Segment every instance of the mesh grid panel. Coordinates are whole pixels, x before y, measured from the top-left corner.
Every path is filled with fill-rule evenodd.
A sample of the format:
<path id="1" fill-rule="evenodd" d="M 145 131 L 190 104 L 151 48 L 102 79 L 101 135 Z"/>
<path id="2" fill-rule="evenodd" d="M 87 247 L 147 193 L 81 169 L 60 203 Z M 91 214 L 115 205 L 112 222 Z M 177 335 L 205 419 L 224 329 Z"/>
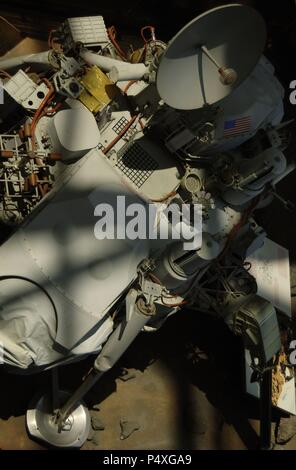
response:
<path id="1" fill-rule="evenodd" d="M 143 185 L 153 172 L 153 171 L 157 169 L 159 165 L 140 145 L 136 143 L 132 143 L 119 157 L 117 164 L 118 169 L 125 175 L 139 188 Z"/>
<path id="2" fill-rule="evenodd" d="M 128 121 L 123 115 L 118 121 L 112 128 L 115 133 L 119 135 L 126 125 L 127 125 Z"/>

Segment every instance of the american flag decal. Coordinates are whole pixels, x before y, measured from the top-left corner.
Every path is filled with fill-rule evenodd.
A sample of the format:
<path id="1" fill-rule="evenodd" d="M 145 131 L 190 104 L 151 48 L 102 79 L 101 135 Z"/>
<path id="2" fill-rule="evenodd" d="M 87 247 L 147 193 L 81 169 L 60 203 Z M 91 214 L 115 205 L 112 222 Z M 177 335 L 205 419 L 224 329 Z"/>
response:
<path id="1" fill-rule="evenodd" d="M 239 134 L 244 133 L 249 131 L 251 127 L 251 118 L 250 116 L 246 116 L 241 118 L 230 120 L 224 122 L 224 136 L 233 136 Z"/>

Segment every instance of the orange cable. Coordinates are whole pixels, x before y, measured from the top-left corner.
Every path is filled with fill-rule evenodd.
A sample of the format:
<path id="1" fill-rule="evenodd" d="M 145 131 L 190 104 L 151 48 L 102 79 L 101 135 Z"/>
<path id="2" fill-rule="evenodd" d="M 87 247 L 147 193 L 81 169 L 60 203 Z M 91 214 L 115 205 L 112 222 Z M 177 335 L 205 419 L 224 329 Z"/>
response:
<path id="1" fill-rule="evenodd" d="M 55 30 L 53 29 L 52 28 L 49 32 L 48 38 L 48 42 L 47 40 L 49 48 L 51 49 L 53 48 L 52 45 L 52 39 L 53 39 L 52 37 Z"/>
<path id="2" fill-rule="evenodd" d="M 105 148 L 104 147 L 103 153 L 106 154 L 110 151 L 117 142 L 124 136 L 136 119 L 137 117 L 137 115 L 136 115 L 129 121 L 115 139 Z"/>
<path id="3" fill-rule="evenodd" d="M 141 28 L 141 36 L 145 44 L 146 42 L 146 44 L 150 41 L 146 39 L 144 33 L 145 30 L 150 29 L 152 38 L 154 41 L 155 37 L 154 35 L 155 31 L 155 27 L 151 25 L 148 25 Z"/>
<path id="4" fill-rule="evenodd" d="M 221 253 L 218 257 L 218 259 L 222 258 L 226 253 L 231 242 L 235 237 L 239 231 L 242 226 L 246 223 L 252 213 L 259 202 L 260 198 L 261 200 L 261 195 L 258 195 L 250 205 L 243 213 L 240 220 L 231 230 L 226 241 L 225 247 L 224 248 Z"/>
<path id="5" fill-rule="evenodd" d="M 130 80 L 124 89 L 123 92 L 126 94 L 130 87 L 134 84 L 138 82 L 138 80 Z"/>
<path id="6" fill-rule="evenodd" d="M 11 75 L 7 72 L 4 70 L 0 70 L 0 75 L 4 75 L 4 77 L 10 79 L 11 77 Z"/>
<path id="7" fill-rule="evenodd" d="M 126 54 L 122 49 L 116 39 L 116 30 L 115 26 L 112 26 L 107 29 L 107 31 L 108 35 L 112 43 L 117 51 L 119 55 L 122 59 L 126 60 Z"/>
<path id="8" fill-rule="evenodd" d="M 44 81 L 48 87 L 49 91 L 43 100 L 40 104 L 33 117 L 31 124 L 31 134 L 33 151 L 34 151 L 35 141 L 35 132 L 36 126 L 39 120 L 45 112 L 44 108 L 45 108 L 46 103 L 54 96 L 54 89 L 52 85 L 48 80 L 44 78 L 42 81 Z"/>
<path id="9" fill-rule="evenodd" d="M 176 189 L 172 191 L 162 198 L 160 199 L 151 199 L 152 202 L 161 202 L 166 201 L 169 197 L 177 195 L 176 194 Z"/>

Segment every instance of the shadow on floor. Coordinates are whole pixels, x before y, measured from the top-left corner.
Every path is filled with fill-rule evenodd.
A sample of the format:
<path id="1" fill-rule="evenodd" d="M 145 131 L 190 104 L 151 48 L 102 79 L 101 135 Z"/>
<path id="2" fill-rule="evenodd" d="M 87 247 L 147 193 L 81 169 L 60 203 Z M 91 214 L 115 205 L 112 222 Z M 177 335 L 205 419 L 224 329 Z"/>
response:
<path id="1" fill-rule="evenodd" d="M 258 445 L 258 437 L 248 419 L 258 419 L 259 406 L 257 402 L 244 394 L 243 350 L 241 341 L 230 332 L 224 323 L 209 316 L 184 310 L 169 319 L 162 329 L 155 333 L 141 334 L 131 346 L 116 366 L 99 381 L 86 397 L 86 401 L 89 406 L 100 403 L 112 393 L 116 391 L 116 379 L 120 375 L 122 368 L 134 368 L 143 372 L 154 361 L 159 361 L 172 378 L 172 393 L 175 397 L 176 406 L 171 411 L 176 422 L 175 449 L 194 449 L 198 440 L 203 438 L 205 433 L 210 430 L 211 438 L 208 444 L 211 449 L 224 449 L 223 428 L 225 424 L 232 426 L 246 449 L 255 449 Z M 50 386 L 50 372 L 44 372 L 38 375 L 24 376 L 12 375 L 1 371 L 0 377 L 2 384 L 0 392 L 0 417 L 5 420 L 12 416 L 23 415 L 31 399 L 41 388 Z M 81 362 L 63 367 L 60 376 L 60 388 L 73 390 L 90 368 L 93 362 L 93 357 Z"/>

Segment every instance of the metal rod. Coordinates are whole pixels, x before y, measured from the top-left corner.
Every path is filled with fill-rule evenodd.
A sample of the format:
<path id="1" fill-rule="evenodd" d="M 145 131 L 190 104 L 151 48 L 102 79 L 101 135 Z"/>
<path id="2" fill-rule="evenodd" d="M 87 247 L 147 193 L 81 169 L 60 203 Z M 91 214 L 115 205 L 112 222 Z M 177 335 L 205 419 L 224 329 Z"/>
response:
<path id="1" fill-rule="evenodd" d="M 106 371 L 110 370 L 125 351 L 141 330 L 145 324 L 149 321 L 150 316 L 139 312 L 135 309 L 130 320 L 127 323 L 123 322 L 117 326 L 117 327 L 110 336 L 94 363 L 94 367 L 84 381 L 61 408 L 58 413 L 57 422 L 60 430 L 62 428 L 63 422 L 69 415 L 76 403 L 80 401 L 84 396 L 93 386 L 97 381 Z"/>
<path id="2" fill-rule="evenodd" d="M 218 64 L 218 63 L 212 55 L 208 49 L 204 44 L 202 47 L 201 45 L 201 49 L 204 53 L 212 62 L 218 69 L 219 70 L 223 68 L 223 67 Z"/>
<path id="3" fill-rule="evenodd" d="M 202 51 L 217 68 L 220 75 L 220 79 L 222 84 L 225 85 L 232 85 L 236 82 L 237 78 L 237 74 L 235 70 L 234 69 L 223 66 L 220 65 L 213 56 L 205 45 L 201 45 L 203 46 L 200 46 Z"/>
<path id="4" fill-rule="evenodd" d="M 54 414 L 57 409 L 58 411 L 59 405 L 59 388 L 58 371 L 58 367 L 54 367 L 52 370 L 52 411 Z"/>
<path id="5" fill-rule="evenodd" d="M 64 421 L 69 415 L 74 407 L 86 394 L 103 374 L 104 373 L 99 371 L 92 369 L 88 376 L 80 386 L 76 390 L 73 394 L 60 409 L 58 413 L 58 417 L 57 422 L 60 430 L 61 429 Z"/>

